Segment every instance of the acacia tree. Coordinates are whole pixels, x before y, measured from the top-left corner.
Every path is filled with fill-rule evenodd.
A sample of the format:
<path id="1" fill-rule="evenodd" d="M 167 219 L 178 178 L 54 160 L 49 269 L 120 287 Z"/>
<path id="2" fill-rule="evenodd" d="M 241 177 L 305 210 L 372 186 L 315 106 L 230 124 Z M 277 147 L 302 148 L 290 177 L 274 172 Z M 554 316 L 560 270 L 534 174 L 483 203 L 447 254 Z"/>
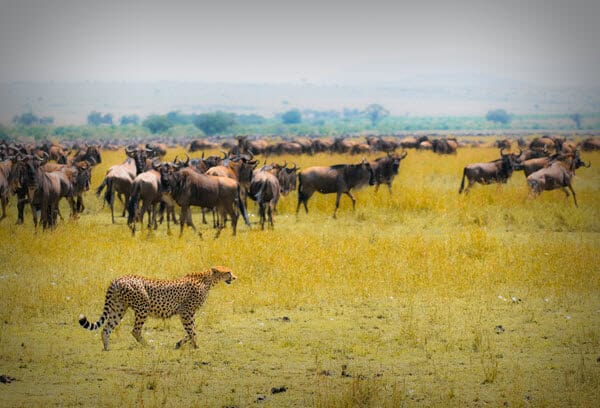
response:
<path id="1" fill-rule="evenodd" d="M 573 120 L 575 124 L 577 129 L 581 129 L 582 127 L 582 117 L 580 113 L 574 113 L 569 116 L 571 120 Z"/>
<path id="2" fill-rule="evenodd" d="M 235 118 L 233 114 L 220 111 L 217 112 L 200 114 L 195 117 L 193 121 L 194 125 L 201 130 L 207 135 L 213 135 L 224 132 L 235 124 Z"/>
<path id="3" fill-rule="evenodd" d="M 285 124 L 297 124 L 301 122 L 302 121 L 302 117 L 301 113 L 298 109 L 294 109 L 286 112 L 281 115 L 282 122 Z"/>
<path id="4" fill-rule="evenodd" d="M 158 115 L 154 114 L 149 116 L 143 121 L 142 126 L 143 126 L 150 130 L 150 132 L 154 134 L 157 133 L 161 133 L 171 128 L 173 125 L 166 117 L 165 115 Z"/>
<path id="5" fill-rule="evenodd" d="M 367 106 L 363 112 L 363 115 L 367 117 L 371 122 L 372 126 L 376 126 L 378 122 L 379 122 L 386 117 L 390 115 L 390 112 L 381 105 L 379 104 L 372 104 Z"/>
<path id="6" fill-rule="evenodd" d="M 511 118 L 509 114 L 503 109 L 498 109 L 494 110 L 491 110 L 487 112 L 486 116 L 486 120 L 495 122 L 503 124 L 507 124 L 510 122 Z"/>

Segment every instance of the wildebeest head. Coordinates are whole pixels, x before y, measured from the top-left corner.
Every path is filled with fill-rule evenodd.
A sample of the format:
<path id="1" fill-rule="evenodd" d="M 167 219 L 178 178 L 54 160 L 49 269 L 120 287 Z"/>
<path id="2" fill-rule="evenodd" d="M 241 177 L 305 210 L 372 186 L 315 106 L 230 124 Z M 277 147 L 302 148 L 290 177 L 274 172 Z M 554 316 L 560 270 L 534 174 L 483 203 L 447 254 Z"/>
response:
<path id="1" fill-rule="evenodd" d="M 138 148 L 126 147 L 125 150 L 126 155 L 131 158 L 135 161 L 136 169 L 137 174 L 140 174 L 144 172 L 146 167 L 146 160 L 148 157 L 148 149 L 142 148 Z"/>
<path id="2" fill-rule="evenodd" d="M 404 151 L 400 154 L 396 153 L 392 154 L 388 152 L 387 157 L 393 159 L 393 170 L 394 174 L 398 174 L 398 170 L 400 165 L 400 163 L 407 155 L 407 153 L 408 152 Z"/>
<path id="3" fill-rule="evenodd" d="M 519 153 L 504 153 L 504 147 L 500 149 L 503 171 L 509 176 L 511 175 L 514 170 L 523 170 L 522 163 L 519 157 L 522 155 L 522 151 L 519 147 Z"/>

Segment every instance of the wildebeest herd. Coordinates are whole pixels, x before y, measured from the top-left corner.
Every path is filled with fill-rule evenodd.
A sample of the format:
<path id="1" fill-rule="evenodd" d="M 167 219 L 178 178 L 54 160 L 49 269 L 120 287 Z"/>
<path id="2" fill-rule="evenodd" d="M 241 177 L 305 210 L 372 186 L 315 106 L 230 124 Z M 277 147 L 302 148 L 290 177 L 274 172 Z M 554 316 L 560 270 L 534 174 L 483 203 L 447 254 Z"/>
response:
<path id="1" fill-rule="evenodd" d="M 170 222 L 179 223 L 181 236 L 186 224 L 196 231 L 189 207 L 202 207 L 202 218 L 206 224 L 206 212 L 212 212 L 217 237 L 229 220 L 234 236 L 239 216 L 250 226 L 247 211 L 247 197 L 256 202 L 259 210 L 261 228 L 274 226 L 273 217 L 281 197 L 297 190 L 297 215 L 302 205 L 308 214 L 308 201 L 315 192 L 336 194 L 335 219 L 342 194 L 347 195 L 356 206 L 352 190 L 365 185 L 387 185 L 390 193 L 392 183 L 409 148 L 428 149 L 440 154 L 454 154 L 460 143 L 454 138 L 432 139 L 422 137 L 394 140 L 367 136 L 365 143 L 338 138 L 333 140 L 305 139 L 272 143 L 240 137 L 219 146 L 204 140 L 192 141 L 189 152 L 207 149 L 226 148 L 218 156 L 176 158 L 171 162 L 161 160 L 166 153 L 166 147 L 156 143 L 149 143 L 124 147 L 125 161 L 109 168 L 96 192 L 110 208 L 113 224 L 115 196 L 123 202 L 122 216 L 127 215 L 127 223 L 133 235 L 147 213 L 147 227 L 156 229 L 166 213 L 167 227 L 170 231 Z M 43 229 L 55 228 L 60 213 L 58 203 L 62 197 L 68 201 L 72 218 L 77 218 L 84 210 L 83 193 L 89 190 L 92 170 L 101 160 L 100 144 L 76 146 L 72 152 L 60 145 L 47 143 L 40 145 L 0 142 L 0 202 L 2 206 L 1 220 L 5 218 L 9 197 L 15 196 L 17 204 L 17 223 L 23 223 L 25 206 L 30 205 L 36 229 L 39 220 Z M 506 183 L 514 171 L 524 171 L 532 197 L 545 190 L 562 189 L 568 197 L 570 189 L 577 207 L 576 195 L 571 183 L 577 169 L 591 166 L 580 158 L 580 150 L 600 150 L 597 137 L 586 139 L 579 145 L 559 137 L 538 137 L 528 144 L 519 139 L 519 153 L 505 152 L 510 148 L 511 140 L 499 140 L 496 144 L 500 149 L 500 158 L 491 162 L 470 164 L 464 167 L 459 193 L 468 192 L 474 184 Z M 325 151 L 340 153 L 362 153 L 380 151 L 384 155 L 372 161 L 362 160 L 357 163 L 309 167 L 302 170 L 294 164 L 282 163 L 260 164 L 257 155 L 294 154 L 312 154 Z M 178 221 L 175 212 L 176 207 L 180 208 Z"/>

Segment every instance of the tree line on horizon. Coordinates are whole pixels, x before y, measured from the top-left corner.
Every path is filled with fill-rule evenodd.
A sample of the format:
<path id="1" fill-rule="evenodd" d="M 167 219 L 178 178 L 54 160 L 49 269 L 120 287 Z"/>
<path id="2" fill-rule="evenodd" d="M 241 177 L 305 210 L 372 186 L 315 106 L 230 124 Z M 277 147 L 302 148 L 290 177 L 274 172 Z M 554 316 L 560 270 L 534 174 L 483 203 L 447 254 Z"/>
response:
<path id="1" fill-rule="evenodd" d="M 200 130 L 204 136 L 225 135 L 235 133 L 266 134 L 340 134 L 370 130 L 383 132 L 429 130 L 453 131 L 458 130 L 509 129 L 512 121 L 529 121 L 529 125 L 519 127 L 533 130 L 545 128 L 535 120 L 560 120 L 562 130 L 569 127 L 577 129 L 584 129 L 584 119 L 588 122 L 588 129 L 600 129 L 600 114 L 526 115 L 514 115 L 503 109 L 493 109 L 488 111 L 484 117 L 424 117 L 392 116 L 386 108 L 379 104 L 371 104 L 363 109 L 345 108 L 341 111 L 330 110 L 322 111 L 310 109 L 301 110 L 296 108 L 279 113 L 270 118 L 255 114 L 240 114 L 218 110 L 213 112 L 201 113 L 184 113 L 180 111 L 171 111 L 165 114 L 152 114 L 142 119 L 138 114 L 126 114 L 116 120 L 112 113 L 103 113 L 94 110 L 87 115 L 87 129 L 77 126 L 54 126 L 54 118 L 50 116 L 39 116 L 30 111 L 13 117 L 12 124 L 23 133 L 37 140 L 49 134 L 35 128 L 53 126 L 53 136 L 71 139 L 91 137 L 94 132 L 90 130 L 123 127 L 129 133 L 138 137 L 142 128 L 154 135 L 162 134 L 166 135 L 173 134 L 173 129 L 183 129 L 187 133 L 192 133 L 194 128 Z M 8 128 L 0 124 L 0 138 L 9 139 L 11 133 Z M 182 130 L 175 132 L 181 134 Z"/>

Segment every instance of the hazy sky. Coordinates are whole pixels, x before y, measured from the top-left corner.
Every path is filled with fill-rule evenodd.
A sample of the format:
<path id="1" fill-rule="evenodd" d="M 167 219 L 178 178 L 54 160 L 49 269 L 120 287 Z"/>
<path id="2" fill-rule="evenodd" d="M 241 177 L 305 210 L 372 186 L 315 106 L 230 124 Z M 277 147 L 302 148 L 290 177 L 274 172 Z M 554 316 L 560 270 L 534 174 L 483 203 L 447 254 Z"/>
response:
<path id="1" fill-rule="evenodd" d="M 31 80 L 81 81 L 162 80 L 246 82 L 302 82 L 319 83 L 396 82 L 416 74 L 437 75 L 463 75 L 484 74 L 549 84 L 600 84 L 600 0 L 493 0 L 421 0 L 413 2 L 371 0 L 321 1 L 257 1 L 253 0 L 175 1 L 0 0 L 0 81 Z"/>

